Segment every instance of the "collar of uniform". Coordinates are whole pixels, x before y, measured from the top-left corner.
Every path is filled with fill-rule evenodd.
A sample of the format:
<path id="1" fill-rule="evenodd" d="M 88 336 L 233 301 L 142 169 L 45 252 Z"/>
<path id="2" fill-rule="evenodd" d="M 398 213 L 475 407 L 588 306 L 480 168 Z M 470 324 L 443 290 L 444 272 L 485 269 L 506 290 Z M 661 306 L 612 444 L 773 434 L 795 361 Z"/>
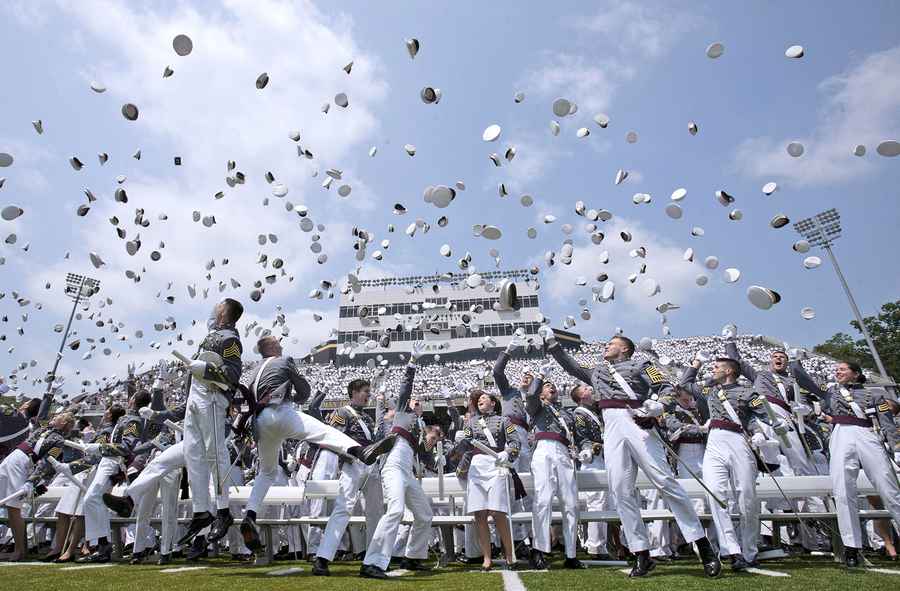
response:
<path id="1" fill-rule="evenodd" d="M 355 411 L 359 413 L 359 412 L 363 412 L 364 408 L 364 406 L 360 405 L 358 406 L 352 403 L 348 403 L 348 406 Z"/>

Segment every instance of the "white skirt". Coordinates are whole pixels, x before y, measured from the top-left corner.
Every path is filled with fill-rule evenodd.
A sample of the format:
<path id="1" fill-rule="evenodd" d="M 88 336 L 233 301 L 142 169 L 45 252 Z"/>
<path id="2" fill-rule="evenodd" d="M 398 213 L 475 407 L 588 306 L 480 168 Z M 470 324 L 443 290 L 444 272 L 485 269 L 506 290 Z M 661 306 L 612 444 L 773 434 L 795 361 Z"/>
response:
<path id="1" fill-rule="evenodd" d="M 0 499 L 4 498 L 18 491 L 24 486 L 33 466 L 31 459 L 21 450 L 15 448 L 0 464 Z M 24 499 L 21 497 L 7 502 L 4 506 L 21 509 Z"/>
<path id="2" fill-rule="evenodd" d="M 76 514 L 78 507 L 83 505 L 84 500 L 80 488 L 74 485 L 68 478 L 63 476 L 61 486 L 66 486 L 56 507 L 56 514 L 72 515 Z M 89 471 L 87 470 L 74 475 L 75 479 L 83 483 Z"/>
<path id="3" fill-rule="evenodd" d="M 495 459 L 484 453 L 473 456 L 468 472 L 466 492 L 466 513 L 470 514 L 485 510 L 501 512 L 508 514 L 510 510 L 509 476 L 495 465 Z"/>

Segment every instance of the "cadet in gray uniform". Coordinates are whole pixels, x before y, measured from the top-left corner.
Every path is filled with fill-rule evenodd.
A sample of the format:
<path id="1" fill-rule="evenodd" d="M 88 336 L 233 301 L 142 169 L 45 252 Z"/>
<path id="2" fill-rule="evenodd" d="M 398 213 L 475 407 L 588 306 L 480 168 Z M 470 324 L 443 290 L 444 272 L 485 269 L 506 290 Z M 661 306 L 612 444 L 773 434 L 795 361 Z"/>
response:
<path id="1" fill-rule="evenodd" d="M 578 569 L 586 567 L 576 558 L 578 517 L 578 497 L 575 462 L 578 453 L 575 435 L 575 416 L 561 405 L 555 385 L 544 381 L 553 367 L 545 364 L 540 371 L 540 375 L 533 380 L 526 402 L 526 409 L 534 426 L 534 436 L 536 443 L 532 459 L 532 472 L 534 491 L 532 522 L 533 537 L 530 561 L 532 568 L 545 569 L 547 565 L 544 555 L 550 551 L 550 522 L 554 493 L 560 501 L 563 518 L 563 534 L 565 546 L 565 568 Z"/>
<path id="2" fill-rule="evenodd" d="M 641 518 L 641 505 L 635 486 L 638 466 L 661 493 L 671 509 L 686 541 L 696 543 L 707 576 L 714 577 L 720 573 L 721 565 L 707 538 L 689 498 L 675 477 L 667 461 L 666 451 L 657 433 L 651 433 L 663 411 L 663 405 L 656 400 L 658 392 L 670 388 L 661 372 L 645 360 L 633 360 L 634 343 L 622 335 L 611 338 L 607 344 L 603 360 L 592 370 L 582 367 L 563 351 L 549 327 L 545 326 L 539 330 L 549 352 L 565 371 L 577 379 L 591 384 L 599 398 L 597 405 L 601 410 L 605 426 L 604 453 L 610 484 L 629 549 L 636 555 L 637 561 L 629 576 L 644 576 L 656 566 L 649 553 L 650 544 L 647 528 Z"/>
<path id="3" fill-rule="evenodd" d="M 797 363 L 794 367 L 795 375 L 801 386 L 821 398 L 826 421 L 834 425 L 830 440 L 830 470 L 842 541 L 845 547 L 845 564 L 849 567 L 858 567 L 862 563 L 858 552 L 862 545 L 857 488 L 857 477 L 861 468 L 875 487 L 886 509 L 891 513 L 896 526 L 900 528 L 900 485 L 898 481 L 896 458 L 889 451 L 886 442 L 896 439 L 896 426 L 893 420 L 892 411 L 896 401 L 889 401 L 883 389 L 865 387 L 866 379 L 860 366 L 853 362 L 839 362 L 835 372 L 836 383 L 823 390 Z"/>
<path id="4" fill-rule="evenodd" d="M 492 568 L 490 535 L 488 516 L 492 515 L 507 561 L 507 568 L 511 568 L 514 562 L 512 535 L 508 516 L 511 509 L 509 472 L 508 467 L 514 465 L 520 450 L 520 443 L 515 425 L 505 416 L 497 415 L 496 410 L 500 403 L 499 399 L 477 389 L 469 396 L 477 410 L 466 422 L 463 432 L 465 440 L 482 444 L 498 454 L 497 459 L 476 448 L 472 449 L 467 475 L 465 513 L 474 515 L 479 544 L 483 557 L 482 571 L 488 571 Z"/>
<path id="5" fill-rule="evenodd" d="M 226 423 L 226 415 L 234 389 L 240 380 L 242 347 L 235 325 L 242 315 L 244 307 L 234 299 L 227 298 L 215 305 L 208 326 L 210 331 L 201 344 L 198 353 L 209 352 L 217 354 L 223 362 L 221 368 L 197 359 L 192 361 L 186 385 L 189 391 L 184 429 L 184 449 L 193 509 L 193 518 L 185 535 L 178 542 L 185 544 L 206 527 L 215 523 L 208 536 L 209 543 L 223 538 L 234 521 L 229 509 L 228 487 L 215 479 L 225 479 L 230 466 L 228 453 L 220 431 Z M 210 499 L 210 478 L 214 480 L 215 504 Z M 217 512 L 216 518 L 211 513 L 215 505 Z"/>
<path id="6" fill-rule="evenodd" d="M 525 408 L 525 397 L 534 375 L 529 372 L 525 372 L 518 387 L 512 387 L 507 379 L 505 371 L 513 351 L 525 343 L 519 335 L 514 334 L 507 348 L 498 355 L 493 370 L 493 377 L 501 398 L 501 412 L 515 427 L 520 444 L 520 451 L 515 464 L 515 471 L 520 474 L 531 472 L 532 451 L 527 440 L 530 429 Z M 524 539 L 530 537 L 530 528 L 529 524 L 520 523 L 513 526 L 513 535 L 516 545 L 516 553 L 525 548 Z M 532 500 L 529 495 L 521 499 L 513 501 L 513 509 L 517 511 L 532 512 Z"/>
<path id="7" fill-rule="evenodd" d="M 750 387 L 738 384 L 737 379 L 740 374 L 740 364 L 734 359 L 718 357 L 713 373 L 715 385 L 709 388 L 705 396 L 710 415 L 709 432 L 702 466 L 703 480 L 719 499 L 728 499 L 733 488 L 737 494 L 737 505 L 740 516 L 741 542 L 739 543 L 728 509 L 721 507 L 711 495 L 709 501 L 717 533 L 721 556 L 731 556 L 733 571 L 740 571 L 756 564 L 758 549 L 760 503 L 756 494 L 757 458 L 748 444 L 745 434 L 752 433 L 751 444 L 758 448 L 767 442 L 762 425 L 767 418 L 763 405 L 764 401 Z M 696 360 L 692 366 L 686 369 L 681 379 L 681 385 L 689 386 L 695 382 L 700 363 Z"/>
<path id="8" fill-rule="evenodd" d="M 328 449 L 349 460 L 355 458 L 368 465 L 373 464 L 378 455 L 390 448 L 383 442 L 364 446 L 342 432 L 296 410 L 291 403 L 304 403 L 309 396 L 310 386 L 299 373 L 292 358 L 282 356 L 281 345 L 274 336 L 265 336 L 258 341 L 257 346 L 264 359 L 249 371 L 253 374 L 251 393 L 257 402 L 257 414 L 255 426 L 259 464 L 259 470 L 245 509 L 245 517 L 240 527 L 246 547 L 254 551 L 261 548 L 256 520 L 257 514 L 267 493 L 275 478 L 282 443 L 288 439 L 307 440 L 323 449 Z"/>

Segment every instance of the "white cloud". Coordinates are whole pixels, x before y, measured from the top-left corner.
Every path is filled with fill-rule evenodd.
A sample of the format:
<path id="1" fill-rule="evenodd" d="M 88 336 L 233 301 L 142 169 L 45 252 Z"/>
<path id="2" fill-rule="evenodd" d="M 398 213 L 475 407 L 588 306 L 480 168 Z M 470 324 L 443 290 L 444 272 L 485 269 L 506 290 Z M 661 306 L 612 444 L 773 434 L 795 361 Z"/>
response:
<path id="1" fill-rule="evenodd" d="M 138 163 L 127 153 L 110 153 L 110 164 L 100 173 L 93 161 L 81 174 L 106 176 L 132 166 L 127 182 L 128 205 L 113 203 L 111 189 L 94 191 L 99 198 L 86 218 L 73 218 L 72 231 L 77 245 L 69 260 L 45 260 L 37 273 L 20 265 L 24 286 L 33 294 L 43 293 L 44 282 L 52 281 L 56 290 L 68 270 L 83 269 L 102 281 L 101 296 L 114 299 L 103 311 L 92 305 L 96 318 L 121 322 L 134 348 L 118 342 L 108 345 L 124 359 L 96 352 L 92 362 L 79 361 L 85 349 L 70 355 L 63 367 L 94 377 L 121 370 L 126 359 L 156 359 L 169 353 L 146 349 L 152 339 L 166 344 L 176 333 L 156 333 L 151 326 L 171 315 L 178 321 L 178 331 L 197 339 L 203 327 L 190 328 L 191 319 L 204 318 L 213 302 L 228 295 L 244 301 L 248 319 L 263 316 L 278 303 L 292 310 L 294 334 L 304 352 L 327 335 L 332 324 L 311 322 L 315 301 L 296 309 L 296 303 L 318 279 L 335 279 L 353 267 L 347 211 L 371 211 L 378 196 L 353 173 L 379 126 L 375 113 L 388 91 L 380 63 L 356 43 L 348 18 L 328 19 L 309 2 L 223 0 L 220 7 L 201 14 L 183 3 L 165 10 L 106 0 L 75 2 L 59 0 L 56 6 L 71 25 L 66 42 L 82 68 L 86 100 L 104 104 L 110 119 L 98 123 L 98 142 L 117 142 L 143 148 L 144 158 Z M 275 272 L 270 261 L 282 257 L 285 271 L 297 279 L 292 283 L 280 276 L 258 304 L 247 297 L 255 281 Z M 52 355 L 37 339 L 37 325 L 32 325 L 30 337 L 18 343 L 17 357 L 32 355 L 43 369 L 52 364 Z M 324 231 L 302 232 L 297 214 L 284 209 L 287 202 L 308 205 L 311 219 L 326 226 Z M 131 258 L 107 219 L 117 215 L 129 241 L 139 232 L 143 247 Z M 226 161 L 233 159 L 248 178 L 244 186 L 226 187 Z M 177 57 L 170 43 L 177 33 L 188 33 L 195 44 L 188 57 Z M 68 312 L 68 302 L 60 296 L 46 302 L 44 322 Z M 263 177 L 268 170 L 291 190 L 284 199 L 275 198 Z M 327 168 L 343 169 L 344 177 L 327 192 L 320 186 Z M 83 336 L 111 336 L 109 325 L 99 328 L 84 320 L 77 324 Z M 310 248 L 312 234 L 319 234 L 329 263 L 320 266 Z M 340 92 L 347 93 L 351 105 L 345 110 L 333 104 L 327 116 L 319 108 Z M 130 124 L 117 113 L 125 101 L 139 106 L 140 119 Z M 299 159 L 289 131 L 300 131 L 300 144 L 314 153 L 316 160 Z M 191 220 L 192 210 L 215 216 L 217 224 L 209 229 Z M 135 208 L 143 208 L 151 226 L 142 229 L 132 223 Z M 88 265 L 88 252 L 97 252 L 107 264 L 97 271 Z M 108 92 L 97 95 L 86 88 L 93 78 L 106 84 Z M 257 234 L 277 233 L 279 243 L 259 246 Z M 263 70 L 270 75 L 269 86 L 259 91 L 253 83 Z M 354 188 L 349 198 L 340 200 L 335 189 L 344 182 Z M 18 13 L 23 26 L 40 27 L 47 23 Z M 268 254 L 270 265 L 264 270 L 257 262 L 259 252 Z M 124 277 L 126 269 L 141 274 L 140 284 Z M 198 297 L 190 300 L 185 286 L 196 283 Z M 182 156 L 184 166 L 172 169 L 171 157 Z M 172 78 L 161 78 L 166 64 L 175 69 Z M 148 259 L 153 249 L 163 254 L 160 263 Z M 217 261 L 207 281 L 205 262 Z M 236 293 L 230 286 L 232 276 L 242 284 Z M 142 342 L 132 336 L 138 328 L 145 330 Z M 354 60 L 351 77 L 341 67 Z M 324 302 L 321 312 L 332 311 L 334 302 Z M 230 285 L 222 294 L 218 289 L 220 279 Z M 209 299 L 203 300 L 199 292 L 209 287 Z M 15 182 L 38 183 L 18 175 Z M 164 223 L 156 218 L 163 211 L 169 216 Z M 176 299 L 172 306 L 164 301 L 171 293 Z M 225 199 L 212 198 L 221 189 Z"/>
<path id="2" fill-rule="evenodd" d="M 609 222 L 598 227 L 606 236 L 599 246 L 583 238 L 576 239 L 572 263 L 567 266 L 559 263 L 559 245 L 553 245 L 557 253 L 555 266 L 543 272 L 544 302 L 549 297 L 555 308 L 564 314 L 574 316 L 578 324 L 574 329 L 586 337 L 608 335 L 616 323 L 625 327 L 637 325 L 644 326 L 653 318 L 659 318 L 655 307 L 667 301 L 681 306 L 696 305 L 710 288 L 700 289 L 695 284 L 695 276 L 702 272 L 700 265 L 682 260 L 684 249 L 666 238 L 658 235 L 636 220 L 623 217 L 615 217 Z M 606 303 L 592 302 L 591 287 L 601 285 L 595 280 L 600 273 L 605 273 L 616 286 L 614 300 Z M 593 314 L 589 322 L 580 321 L 577 300 L 585 298 Z M 648 279 L 657 281 L 662 291 L 649 298 L 643 290 Z M 646 274 L 639 274 L 635 284 L 628 283 L 628 276 L 638 272 L 642 262 L 647 264 Z M 646 258 L 631 258 L 629 252 L 642 246 L 646 249 Z M 618 234 L 625 229 L 632 234 L 632 241 L 626 244 Z M 609 252 L 609 263 L 603 264 L 597 260 L 603 250 Z M 586 287 L 577 286 L 576 281 L 580 276 L 588 282 Z M 544 265 L 542 255 L 532 260 L 532 264 Z M 562 326 L 562 318 L 554 319 L 554 326 Z"/>
<path id="3" fill-rule="evenodd" d="M 619 87 L 636 78 L 644 64 L 663 58 L 668 50 L 686 33 L 698 25 L 699 20 L 684 10 L 662 3 L 651 5 L 628 1 L 605 2 L 593 15 L 567 20 L 565 24 L 582 36 L 572 39 L 578 50 L 565 52 L 546 52 L 539 67 L 526 74 L 522 85 L 530 91 L 544 97 L 565 96 L 593 114 L 609 108 Z"/>
<path id="4" fill-rule="evenodd" d="M 819 85 L 819 91 L 822 96 L 822 106 L 816 127 L 803 137 L 772 138 L 767 136 L 747 139 L 736 150 L 733 167 L 751 177 L 783 179 L 801 185 L 831 184 L 850 180 L 870 173 L 876 165 L 872 162 L 879 157 L 874 150 L 879 141 L 896 137 L 900 131 L 900 75 L 900 46 L 870 55 L 858 64 L 841 74 L 828 78 Z M 798 159 L 787 154 L 785 146 L 792 141 L 799 141 L 805 145 L 805 153 Z M 863 159 L 851 154 L 857 144 L 866 145 L 868 152 Z"/>

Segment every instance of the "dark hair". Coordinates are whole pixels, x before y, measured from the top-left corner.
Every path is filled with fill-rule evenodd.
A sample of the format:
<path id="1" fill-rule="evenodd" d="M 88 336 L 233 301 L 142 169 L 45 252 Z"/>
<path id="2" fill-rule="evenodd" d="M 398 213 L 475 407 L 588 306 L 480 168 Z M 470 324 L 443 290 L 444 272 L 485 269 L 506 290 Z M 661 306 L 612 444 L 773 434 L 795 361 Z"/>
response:
<path id="1" fill-rule="evenodd" d="M 581 396 L 576 393 L 585 385 L 581 382 L 577 382 L 572 384 L 568 391 L 570 399 L 577 405 L 580 404 L 580 400 Z"/>
<path id="2" fill-rule="evenodd" d="M 741 372 L 741 368 L 740 363 L 735 360 L 730 358 L 721 357 L 716 359 L 717 362 L 725 363 L 731 368 L 735 375 L 735 378 L 739 376 Z"/>
<path id="3" fill-rule="evenodd" d="M 443 429 L 440 425 L 435 424 L 431 425 L 427 425 L 424 430 L 426 434 L 436 433 L 437 437 L 443 437 L 444 433 Z"/>
<path id="4" fill-rule="evenodd" d="M 87 427 L 91 425 L 90 421 L 86 418 L 82 417 L 77 420 L 77 421 L 76 425 L 79 430 L 83 430 Z"/>
<path id="5" fill-rule="evenodd" d="M 125 408 L 121 405 L 117 403 L 113 403 L 108 409 L 110 416 L 111 421 L 114 425 L 126 412 Z"/>
<path id="6" fill-rule="evenodd" d="M 370 381 L 363 379 L 355 379 L 348 383 L 347 390 L 348 396 L 352 396 L 353 392 L 358 391 L 370 385 Z"/>
<path id="7" fill-rule="evenodd" d="M 225 307 L 228 315 L 228 319 L 230 323 L 235 323 L 239 320 L 243 313 L 244 309 L 241 303 L 231 298 L 226 298 L 222 301 Z"/>
<path id="8" fill-rule="evenodd" d="M 487 395 L 492 401 L 494 405 L 494 412 L 498 412 L 500 404 L 497 397 L 480 389 L 475 389 L 470 392 L 469 397 L 469 402 L 470 406 L 474 411 L 478 412 L 478 401 L 482 395 Z"/>
<path id="9" fill-rule="evenodd" d="M 839 362 L 848 366 L 848 368 L 857 374 L 857 381 L 861 384 L 866 383 L 867 379 L 863 372 L 860 364 L 856 362 L 843 360 Z"/>
<path id="10" fill-rule="evenodd" d="M 629 357 L 634 354 L 635 348 L 635 343 L 629 338 L 625 336 L 621 335 L 616 335 L 609 340 L 617 339 L 621 341 L 626 345 L 627 353 Z"/>
<path id="11" fill-rule="evenodd" d="M 24 409 L 23 412 L 24 415 L 29 418 L 33 418 L 37 415 L 40 408 L 41 402 L 40 398 L 32 398 L 27 402 L 23 404 L 20 408 Z"/>
<path id="12" fill-rule="evenodd" d="M 273 347 L 278 344 L 278 339 L 273 335 L 267 335 L 260 338 L 257 342 L 257 347 L 260 353 L 264 357 L 266 357 L 268 352 L 271 351 L 271 347 Z"/>
<path id="13" fill-rule="evenodd" d="M 135 409 L 138 409 L 146 406 L 150 404 L 151 400 L 151 395 L 149 391 L 145 390 L 140 390 L 132 397 L 132 402 Z"/>

